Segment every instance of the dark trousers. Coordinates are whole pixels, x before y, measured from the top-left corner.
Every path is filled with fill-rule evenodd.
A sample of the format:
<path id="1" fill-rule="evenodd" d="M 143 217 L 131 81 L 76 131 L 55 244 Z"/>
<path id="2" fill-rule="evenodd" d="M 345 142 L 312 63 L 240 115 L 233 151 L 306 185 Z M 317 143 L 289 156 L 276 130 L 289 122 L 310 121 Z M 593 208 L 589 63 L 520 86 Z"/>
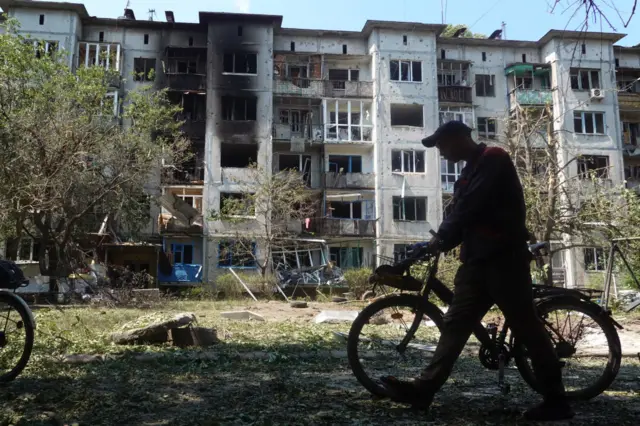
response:
<path id="1" fill-rule="evenodd" d="M 458 270 L 455 279 L 454 299 L 444 318 L 444 323 L 440 339 L 430 364 L 416 381 L 427 390 L 434 393 L 442 387 L 447 380 L 472 331 L 473 326 L 479 322 L 494 304 L 498 305 L 516 338 L 525 345 L 531 358 L 535 375 L 544 388 L 545 399 L 556 399 L 564 397 L 564 387 L 562 381 L 561 368 L 552 342 L 534 309 L 530 271 L 529 255 L 511 254 L 482 263 L 464 264 Z"/>

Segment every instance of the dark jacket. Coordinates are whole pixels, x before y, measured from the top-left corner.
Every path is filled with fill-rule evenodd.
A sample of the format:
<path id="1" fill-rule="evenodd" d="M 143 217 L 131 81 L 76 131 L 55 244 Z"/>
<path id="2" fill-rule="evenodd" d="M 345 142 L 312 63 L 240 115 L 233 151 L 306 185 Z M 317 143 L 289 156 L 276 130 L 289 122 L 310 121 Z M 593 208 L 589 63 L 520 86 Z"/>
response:
<path id="1" fill-rule="evenodd" d="M 452 211 L 439 227 L 438 235 L 442 242 L 442 249 L 446 251 L 454 248 L 462 243 L 460 261 L 468 263 L 522 251 L 522 255 L 527 255 L 527 241 L 529 236 L 526 226 L 526 210 L 522 187 L 514 165 L 506 151 L 497 147 L 488 147 L 484 144 L 479 144 L 473 158 L 468 161 L 454 187 L 454 198 Z"/>

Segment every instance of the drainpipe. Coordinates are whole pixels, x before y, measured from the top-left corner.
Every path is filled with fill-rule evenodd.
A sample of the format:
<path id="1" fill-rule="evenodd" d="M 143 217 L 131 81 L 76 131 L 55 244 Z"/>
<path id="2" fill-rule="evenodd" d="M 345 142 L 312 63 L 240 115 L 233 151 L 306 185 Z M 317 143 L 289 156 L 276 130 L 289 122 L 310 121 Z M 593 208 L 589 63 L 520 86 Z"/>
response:
<path id="1" fill-rule="evenodd" d="M 618 162 L 619 170 L 618 175 L 623 183 L 625 179 L 624 168 L 624 148 L 621 139 L 622 134 L 621 123 L 621 119 L 619 107 L 619 99 L 617 94 L 614 90 L 614 101 L 615 131 L 615 144 L 616 150 L 619 154 Z M 614 56 L 613 46 L 609 45 L 609 57 L 611 61 L 608 63 L 615 63 Z M 614 64 L 612 75 L 611 82 L 616 88 L 616 72 Z"/>

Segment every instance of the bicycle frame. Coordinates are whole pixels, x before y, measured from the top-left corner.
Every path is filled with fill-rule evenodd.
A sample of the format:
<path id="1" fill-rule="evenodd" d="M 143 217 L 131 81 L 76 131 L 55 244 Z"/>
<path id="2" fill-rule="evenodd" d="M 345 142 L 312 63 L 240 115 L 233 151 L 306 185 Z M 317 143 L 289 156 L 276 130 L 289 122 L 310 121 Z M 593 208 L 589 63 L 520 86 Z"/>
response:
<path id="1" fill-rule="evenodd" d="M 613 280 L 613 273 L 614 257 L 617 252 L 619 254 L 627 270 L 635 282 L 636 286 L 640 289 L 640 282 L 636 276 L 619 246 L 619 242 L 639 241 L 640 237 L 631 237 L 627 238 L 620 238 L 612 239 L 610 248 L 605 281 L 603 297 L 603 309 L 608 310 L 611 288 Z M 630 312 L 640 306 L 640 299 L 631 303 L 624 308 L 626 312 Z"/>

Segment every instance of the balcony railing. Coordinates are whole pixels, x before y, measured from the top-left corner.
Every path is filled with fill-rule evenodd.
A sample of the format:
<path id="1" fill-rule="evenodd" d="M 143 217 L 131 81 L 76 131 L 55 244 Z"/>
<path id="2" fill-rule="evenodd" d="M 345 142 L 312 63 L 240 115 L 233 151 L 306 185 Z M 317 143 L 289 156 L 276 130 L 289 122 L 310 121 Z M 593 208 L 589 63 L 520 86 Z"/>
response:
<path id="1" fill-rule="evenodd" d="M 320 231 L 323 235 L 332 236 L 364 236 L 375 237 L 376 233 L 376 219 L 354 219 L 332 218 L 323 218 L 318 220 L 320 221 Z"/>
<path id="2" fill-rule="evenodd" d="M 511 101 L 511 105 L 517 104 L 526 106 L 529 105 L 536 106 L 541 105 L 552 104 L 553 100 L 552 91 L 547 89 L 517 89 L 510 92 Z"/>
<path id="3" fill-rule="evenodd" d="M 166 85 L 170 90 L 191 91 L 206 91 L 206 75 L 202 74 L 177 73 L 175 74 L 166 74 Z"/>
<path id="4" fill-rule="evenodd" d="M 438 86 L 438 96 L 439 102 L 461 103 L 470 104 L 472 103 L 472 88 L 468 86 Z"/>
<path id="5" fill-rule="evenodd" d="M 369 125 L 362 125 L 332 124 L 324 124 L 325 130 L 324 140 L 329 143 L 360 142 L 371 142 L 372 140 L 373 126 Z"/>
<path id="6" fill-rule="evenodd" d="M 302 140 L 310 142 L 321 143 L 323 140 L 323 125 L 319 124 L 312 124 L 308 125 L 298 124 L 283 124 L 277 123 L 273 125 L 273 140 L 290 141 Z"/>
<path id="7" fill-rule="evenodd" d="M 374 188 L 375 184 L 375 175 L 371 173 L 348 173 L 326 172 L 325 175 L 325 188 L 343 189 L 341 188 L 350 189 L 361 189 Z"/>
<path id="8" fill-rule="evenodd" d="M 623 91 L 618 91 L 618 98 L 619 104 L 621 108 L 629 109 L 640 110 L 640 93 Z"/>
<path id="9" fill-rule="evenodd" d="M 173 264 L 171 274 L 165 274 L 160 271 L 158 273 L 158 281 L 162 283 L 183 283 L 187 284 L 189 283 L 194 284 L 201 283 L 203 278 L 203 265 L 199 264 Z"/>
<path id="10" fill-rule="evenodd" d="M 373 95 L 373 85 L 371 81 L 337 81 L 301 78 L 276 78 L 274 81 L 274 93 L 278 95 L 283 95 L 305 97 L 315 97 L 320 98 L 324 97 L 339 98 L 371 98 Z"/>

